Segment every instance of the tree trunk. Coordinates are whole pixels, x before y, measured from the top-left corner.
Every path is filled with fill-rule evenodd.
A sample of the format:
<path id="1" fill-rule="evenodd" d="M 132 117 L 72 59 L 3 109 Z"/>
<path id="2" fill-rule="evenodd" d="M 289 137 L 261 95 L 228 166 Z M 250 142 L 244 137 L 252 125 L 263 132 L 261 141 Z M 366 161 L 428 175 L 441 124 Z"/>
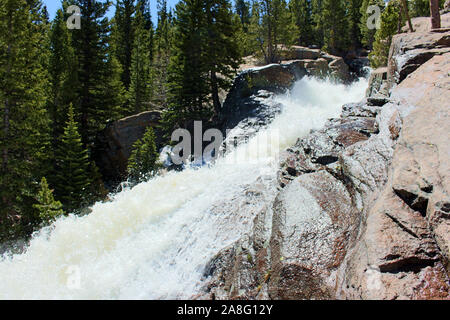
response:
<path id="1" fill-rule="evenodd" d="M 402 16 L 403 15 L 399 14 L 398 19 L 397 28 L 397 32 L 398 34 L 402 32 L 401 31 L 403 26 L 402 20 Z"/>
<path id="2" fill-rule="evenodd" d="M 430 0 L 430 4 L 431 24 L 431 29 L 437 29 L 441 28 L 440 14 L 439 9 L 439 0 Z"/>
<path id="3" fill-rule="evenodd" d="M 410 32 L 414 32 L 414 31 L 411 20 L 409 14 L 407 3 L 407 1 L 406 0 L 402 0 L 402 4 L 405 15 L 406 20 L 408 21 L 408 25 L 409 25 Z"/>
<path id="4" fill-rule="evenodd" d="M 217 116 L 219 115 L 221 109 L 221 105 L 218 92 L 218 86 L 216 73 L 215 71 L 211 71 L 211 76 L 212 96 L 214 109 Z"/>

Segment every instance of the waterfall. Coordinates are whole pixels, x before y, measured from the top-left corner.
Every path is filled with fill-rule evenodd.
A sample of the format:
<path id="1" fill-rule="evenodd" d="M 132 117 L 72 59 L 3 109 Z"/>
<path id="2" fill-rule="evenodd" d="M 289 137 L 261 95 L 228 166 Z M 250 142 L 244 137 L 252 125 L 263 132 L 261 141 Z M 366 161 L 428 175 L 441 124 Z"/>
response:
<path id="1" fill-rule="evenodd" d="M 298 138 L 308 134 L 311 129 L 320 128 L 328 118 L 339 116 L 343 103 L 359 101 L 363 98 L 367 83 L 364 79 L 348 87 L 307 77 L 295 84 L 290 93 L 271 98 L 283 105 L 282 111 L 267 128 L 254 135 L 247 144 L 241 145 L 213 165 L 187 169 L 181 172 L 171 172 L 115 194 L 109 202 L 95 204 L 90 215 L 63 217 L 34 235 L 23 254 L 4 254 L 0 259 L 0 299 L 188 299 L 197 293 L 202 284 L 202 275 L 206 264 L 222 249 L 232 244 L 252 228 L 254 213 L 264 203 L 252 202 L 239 210 L 239 199 L 245 189 L 258 181 L 268 187 L 263 200 L 269 204 L 276 195 L 275 185 L 279 152 L 295 143 Z M 259 151 L 262 141 L 268 141 L 262 156 Z M 262 139 L 274 132 L 278 133 L 276 139 Z"/>

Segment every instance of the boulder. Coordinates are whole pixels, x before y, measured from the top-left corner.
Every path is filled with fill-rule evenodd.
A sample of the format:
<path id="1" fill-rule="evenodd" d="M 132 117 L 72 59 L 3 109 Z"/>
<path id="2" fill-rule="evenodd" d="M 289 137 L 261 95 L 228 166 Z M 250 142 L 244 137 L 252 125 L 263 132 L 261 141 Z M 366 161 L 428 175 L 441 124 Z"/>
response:
<path id="1" fill-rule="evenodd" d="M 327 122 L 322 130 L 313 131 L 306 137 L 297 141 L 296 145 L 288 149 L 281 155 L 280 162 L 280 170 L 278 176 L 281 187 L 283 187 L 290 183 L 294 177 L 307 173 L 315 172 L 319 170 L 331 170 L 337 174 L 341 167 L 338 164 L 340 153 L 346 148 L 359 142 L 367 140 L 371 135 L 378 132 L 377 124 L 374 117 L 369 114 L 357 114 L 360 116 L 350 116 L 339 119 L 332 119 Z M 367 105 L 366 108 L 372 108 Z"/>
<path id="2" fill-rule="evenodd" d="M 431 20 L 429 16 L 425 17 L 416 17 L 411 19 L 414 31 L 417 33 L 424 32 L 429 32 L 431 29 Z M 449 9 L 445 9 L 445 4 L 443 10 L 441 10 L 441 28 L 445 29 L 450 27 L 450 14 L 446 14 L 450 11 Z M 409 28 L 406 24 L 402 29 L 403 34 L 404 33 L 409 32 Z"/>
<path id="3" fill-rule="evenodd" d="M 380 68 L 373 70 L 369 78 L 368 87 L 368 88 L 366 92 L 366 97 L 370 97 L 373 96 L 378 93 L 385 95 L 389 95 L 389 92 L 383 91 L 382 92 L 383 85 L 387 80 L 387 73 L 388 69 L 385 67 L 381 68 Z"/>
<path id="4" fill-rule="evenodd" d="M 441 55 L 450 52 L 450 29 L 449 31 L 439 32 L 421 32 L 398 34 L 393 37 L 388 60 L 388 81 L 391 88 L 403 80 L 423 64 L 436 55 Z"/>
<path id="5" fill-rule="evenodd" d="M 448 159 L 450 150 L 448 142 L 450 138 L 448 127 L 450 112 L 448 105 L 450 98 L 450 81 L 448 76 L 443 77 L 442 72 L 448 74 L 450 70 L 448 62 L 450 58 L 450 53 L 440 56 L 436 56 L 422 66 L 395 89 L 393 95 L 397 100 L 416 106 L 408 115 L 402 132 L 401 149 L 398 153 L 398 167 L 399 172 L 396 176 L 395 185 L 399 190 L 407 192 L 406 203 L 426 216 L 442 251 L 447 260 L 450 258 L 450 222 L 448 218 L 448 212 L 450 189 L 450 163 Z M 414 97 L 409 92 L 415 92 Z M 401 172 L 406 172 L 403 176 Z"/>
<path id="6" fill-rule="evenodd" d="M 271 203 L 273 203 L 276 192 L 275 183 L 268 184 L 259 178 L 254 184 L 249 186 L 232 201 L 221 203 L 214 208 L 212 213 L 219 215 L 224 211 L 247 212 L 253 213 L 254 218 L 249 233 L 229 246 L 221 250 L 207 265 L 204 271 L 205 284 L 199 298 L 206 299 L 267 299 L 267 283 L 270 277 L 269 250 L 269 240 L 271 232 L 272 218 L 272 212 Z"/>
<path id="7" fill-rule="evenodd" d="M 331 62 L 329 62 L 328 66 L 330 70 L 329 74 L 331 78 L 337 79 L 341 79 L 347 81 L 349 80 L 349 74 L 350 74 L 349 70 L 349 66 L 345 63 L 343 59 L 339 57 L 335 57 Z"/>
<path id="8" fill-rule="evenodd" d="M 162 114 L 158 111 L 148 111 L 118 120 L 108 124 L 106 128 L 98 134 L 93 152 L 94 158 L 97 164 L 100 169 L 105 181 L 113 183 L 120 182 L 125 177 L 129 158 L 132 151 L 133 145 L 138 139 L 142 138 L 147 128 L 150 127 L 154 128 L 157 140 L 156 141 L 158 148 L 162 147 L 162 135 L 158 126 Z"/>
<path id="9" fill-rule="evenodd" d="M 450 0 L 446 0 L 444 4 L 443 8 L 440 13 L 442 15 L 443 15 L 450 12 Z M 442 23 L 442 16 L 441 18 L 441 25 Z"/>
<path id="10" fill-rule="evenodd" d="M 282 50 L 281 55 L 281 60 L 313 60 L 317 59 L 321 57 L 322 53 L 320 49 L 315 49 L 299 46 L 292 46 L 288 49 L 286 49 Z"/>
<path id="11" fill-rule="evenodd" d="M 306 174 L 296 179 L 284 189 L 280 193 L 275 201 L 270 244 L 271 260 L 271 274 L 268 286 L 270 299 L 328 299 L 335 296 L 334 274 L 345 256 L 348 243 L 354 233 L 354 229 L 358 215 L 352 204 L 351 197 L 344 184 L 325 171 L 321 171 L 316 173 Z"/>

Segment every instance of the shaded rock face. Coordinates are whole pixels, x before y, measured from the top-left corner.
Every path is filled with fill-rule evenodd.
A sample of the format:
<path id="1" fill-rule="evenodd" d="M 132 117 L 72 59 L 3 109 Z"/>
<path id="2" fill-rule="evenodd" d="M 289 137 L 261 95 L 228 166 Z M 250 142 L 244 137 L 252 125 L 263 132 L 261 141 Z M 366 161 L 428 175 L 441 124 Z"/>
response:
<path id="1" fill-rule="evenodd" d="M 97 137 L 94 152 L 94 157 L 99 168 L 105 180 L 114 183 L 121 182 L 126 175 L 128 160 L 132 151 L 133 145 L 137 140 L 142 138 L 145 132 L 148 127 L 153 127 L 157 138 L 157 146 L 161 148 L 161 134 L 156 126 L 158 125 L 161 118 L 161 113 L 156 111 L 154 112 L 145 112 L 110 123 Z"/>
<path id="2" fill-rule="evenodd" d="M 291 299 L 450 299 L 449 263 L 450 251 L 450 173 L 449 148 L 450 54 L 443 51 L 406 72 L 403 81 L 396 82 L 399 69 L 378 70 L 373 77 L 366 99 L 362 102 L 344 105 L 340 119 L 330 119 L 323 128 L 312 132 L 283 153 L 278 176 L 279 192 L 272 204 L 256 215 L 252 232 L 217 255 L 214 272 L 210 274 L 202 298 Z M 393 46 L 403 56 L 409 46 L 425 48 L 428 40 L 437 35 L 410 34 L 406 43 L 402 37 L 394 38 Z M 235 283 L 236 290 L 224 290 L 226 283 Z M 241 279 L 238 284 L 229 279 Z M 386 91 L 386 83 L 393 89 Z"/>

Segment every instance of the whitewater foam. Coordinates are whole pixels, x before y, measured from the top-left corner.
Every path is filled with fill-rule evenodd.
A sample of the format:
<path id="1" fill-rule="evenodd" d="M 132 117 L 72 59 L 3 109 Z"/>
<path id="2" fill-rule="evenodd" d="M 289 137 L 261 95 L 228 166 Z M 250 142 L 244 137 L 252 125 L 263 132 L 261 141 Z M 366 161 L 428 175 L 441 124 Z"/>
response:
<path id="1" fill-rule="evenodd" d="M 80 217 L 72 215 L 60 219 L 34 236 L 23 254 L 2 256 L 0 263 L 0 299 L 173 299 L 190 298 L 198 292 L 205 266 L 212 257 L 225 247 L 230 245 L 251 229 L 255 210 L 260 209 L 261 203 L 251 203 L 242 210 L 227 210 L 224 204 L 239 203 L 240 193 L 263 175 L 262 183 L 275 184 L 278 165 L 277 158 L 280 151 L 294 144 L 296 139 L 309 133 L 311 129 L 320 128 L 328 118 L 338 116 L 344 103 L 358 101 L 363 97 L 367 83 L 363 79 L 350 87 L 305 78 L 296 84 L 290 93 L 275 98 L 284 108 L 267 129 L 259 132 L 250 140 L 248 145 L 242 145 L 222 159 L 218 159 L 214 166 L 168 173 L 114 195 L 112 201 L 93 205 L 91 214 Z M 271 130 L 279 133 L 278 141 L 267 140 L 269 152 L 261 158 L 257 151 L 258 138 Z M 228 161 L 240 153 L 245 153 L 244 161 Z M 275 195 L 274 191 L 263 198 L 269 203 Z M 221 212 L 213 209 L 218 206 L 225 207 Z"/>

